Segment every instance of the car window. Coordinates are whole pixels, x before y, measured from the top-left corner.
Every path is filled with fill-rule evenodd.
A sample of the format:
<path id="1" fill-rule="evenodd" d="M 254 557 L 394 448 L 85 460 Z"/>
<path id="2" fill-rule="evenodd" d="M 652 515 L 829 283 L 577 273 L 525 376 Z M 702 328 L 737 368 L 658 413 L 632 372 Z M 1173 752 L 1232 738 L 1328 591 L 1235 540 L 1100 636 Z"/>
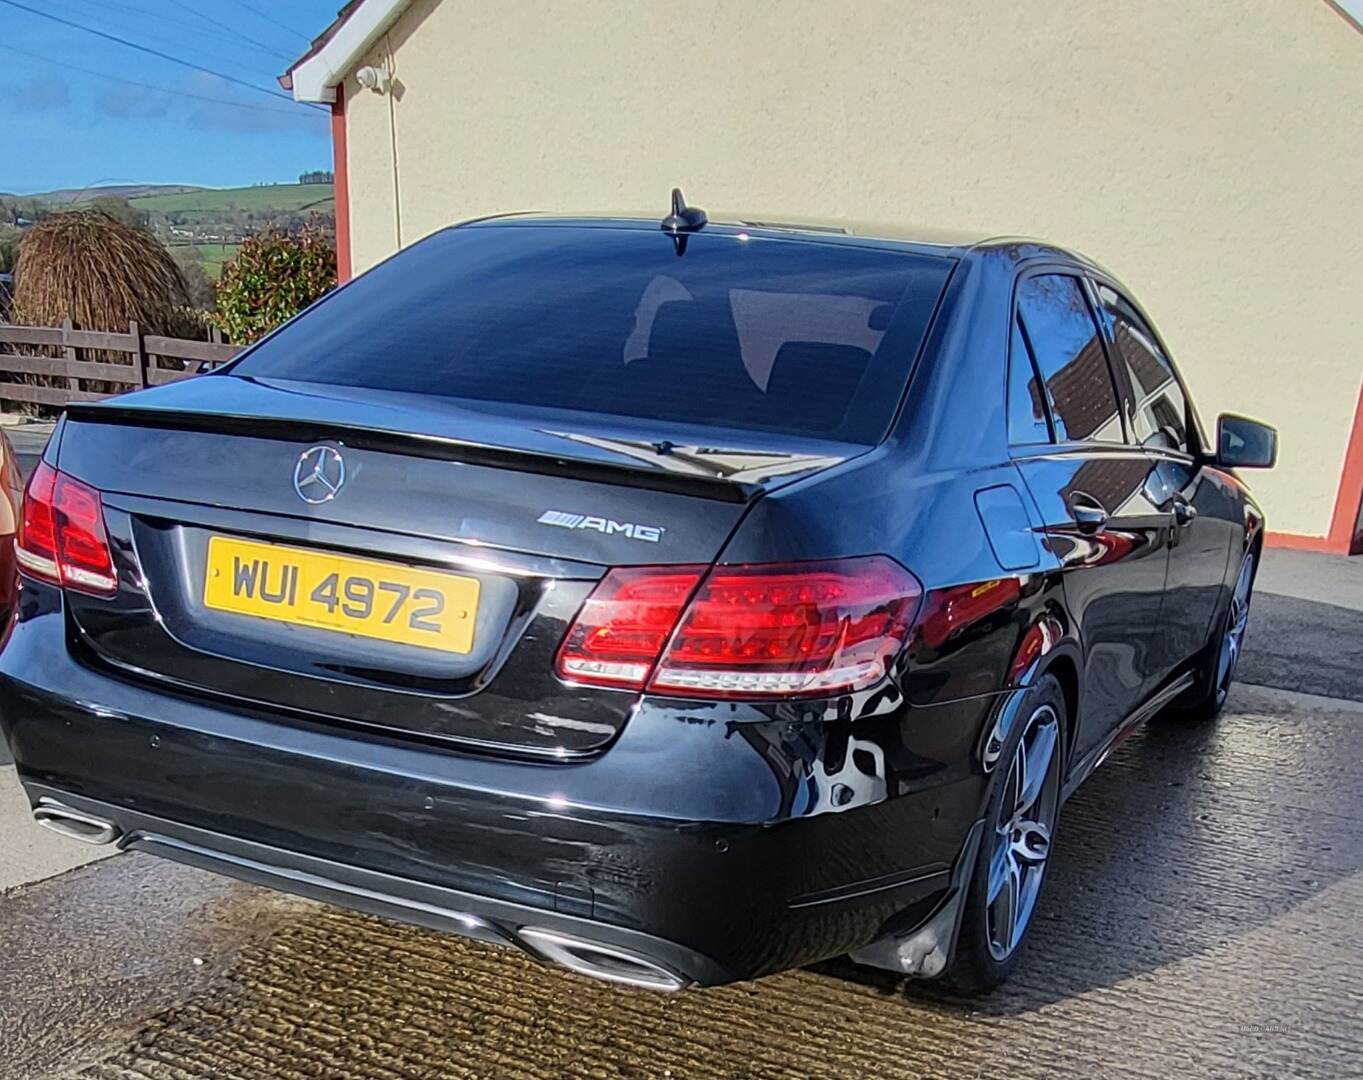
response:
<path id="1" fill-rule="evenodd" d="M 1045 394 L 1019 318 L 1014 316 L 1009 354 L 1008 420 L 1010 444 L 1017 446 L 1046 444 L 1052 441 L 1047 419 Z"/>
<path id="2" fill-rule="evenodd" d="M 951 268 L 951 259 L 888 249 L 704 231 L 690 237 L 683 257 L 658 229 L 512 225 L 448 229 L 414 245 L 346 286 L 250 352 L 227 372 L 232 375 L 324 383 L 546 410 L 581 412 L 874 444 L 883 438 L 902 398 L 909 372 Z"/>
<path id="3" fill-rule="evenodd" d="M 1117 358 L 1125 367 L 1131 387 L 1131 398 L 1125 403 L 1133 441 L 1146 446 L 1155 446 L 1187 452 L 1189 448 L 1186 401 L 1169 361 L 1164 355 L 1150 329 L 1127 300 L 1108 286 L 1100 284 L 1098 290 L 1101 312 L 1116 349 Z"/>
<path id="4" fill-rule="evenodd" d="M 1018 289 L 1017 312 L 1047 392 L 1056 439 L 1061 442 L 1090 440 L 1121 443 L 1124 437 L 1117 400 L 1099 329 L 1078 279 L 1069 275 L 1051 274 L 1024 278 Z"/>

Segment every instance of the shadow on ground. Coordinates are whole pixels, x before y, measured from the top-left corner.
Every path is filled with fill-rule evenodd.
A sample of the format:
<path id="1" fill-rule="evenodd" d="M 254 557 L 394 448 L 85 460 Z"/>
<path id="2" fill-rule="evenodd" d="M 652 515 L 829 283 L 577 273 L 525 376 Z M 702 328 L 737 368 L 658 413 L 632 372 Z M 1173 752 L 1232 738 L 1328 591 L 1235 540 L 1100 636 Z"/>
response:
<path id="1" fill-rule="evenodd" d="M 1241 662 L 1239 678 L 1243 682 L 1363 702 L 1363 610 L 1259 590 L 1254 599 L 1252 617 Z"/>

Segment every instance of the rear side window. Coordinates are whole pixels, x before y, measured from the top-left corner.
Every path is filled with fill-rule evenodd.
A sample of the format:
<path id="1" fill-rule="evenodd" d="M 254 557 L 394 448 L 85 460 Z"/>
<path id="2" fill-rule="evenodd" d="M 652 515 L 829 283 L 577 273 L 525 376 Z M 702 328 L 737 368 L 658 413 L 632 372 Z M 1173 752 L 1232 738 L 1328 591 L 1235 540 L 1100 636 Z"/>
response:
<path id="1" fill-rule="evenodd" d="M 883 437 L 896 412 L 912 363 L 953 263 L 951 259 L 845 244 L 766 238 L 717 229 L 692 235 L 682 257 L 659 229 L 547 225 L 455 228 L 428 238 L 366 274 L 284 329 L 229 370 L 236 376 L 316 382 L 532 407 L 802 435 L 873 444 Z"/>
<path id="2" fill-rule="evenodd" d="M 1142 445 L 1189 451 L 1186 399 L 1169 362 L 1163 353 L 1149 327 L 1126 299 L 1105 285 L 1098 285 L 1098 293 L 1102 314 L 1116 349 L 1117 359 L 1125 366 L 1131 389 L 1131 396 L 1127 403 L 1128 418 L 1133 440 Z"/>
<path id="3" fill-rule="evenodd" d="M 1118 404 L 1099 329 L 1077 278 L 1057 274 L 1026 277 L 1019 285 L 1016 311 L 1046 390 L 1057 442 L 1084 440 L 1123 443 L 1123 431 Z"/>

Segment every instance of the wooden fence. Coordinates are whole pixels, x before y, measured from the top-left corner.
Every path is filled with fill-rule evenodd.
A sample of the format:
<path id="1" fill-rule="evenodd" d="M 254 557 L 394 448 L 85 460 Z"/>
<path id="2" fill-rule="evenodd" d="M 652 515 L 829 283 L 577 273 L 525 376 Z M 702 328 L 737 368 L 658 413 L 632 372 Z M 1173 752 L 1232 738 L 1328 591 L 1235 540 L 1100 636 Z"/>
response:
<path id="1" fill-rule="evenodd" d="M 35 327 L 0 324 L 0 373 L 47 377 L 53 385 L 29 385 L 22 382 L 0 381 L 0 401 L 61 407 L 72 401 L 98 400 L 114 395 L 81 388 L 82 381 L 119 385 L 116 394 L 167 383 L 196 375 L 203 365 L 214 366 L 228 361 L 244 348 L 222 343 L 216 330 L 212 331 L 215 341 L 201 341 L 143 334 L 136 322 L 130 322 L 127 333 L 115 333 L 75 330 L 68 319 L 61 327 Z M 97 362 L 80 358 L 83 350 L 124 353 L 130 357 L 129 363 Z M 18 354 L 7 346 L 31 346 L 62 350 L 63 357 Z"/>

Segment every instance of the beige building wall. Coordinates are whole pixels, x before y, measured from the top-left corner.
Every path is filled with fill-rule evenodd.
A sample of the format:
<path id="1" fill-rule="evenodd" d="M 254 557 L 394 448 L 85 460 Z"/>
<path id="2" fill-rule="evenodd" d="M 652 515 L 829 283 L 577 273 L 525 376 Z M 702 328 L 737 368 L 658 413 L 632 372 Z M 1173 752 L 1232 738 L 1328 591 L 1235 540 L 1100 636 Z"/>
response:
<path id="1" fill-rule="evenodd" d="M 646 0 L 630 4 L 600 0 L 417 0 L 365 63 L 392 66 L 396 93 L 386 97 L 346 84 L 354 263 L 356 272 L 449 222 L 509 210 L 637 209 L 661 217 L 673 185 L 707 208 L 933 224 L 1037 235 L 1076 247 L 1121 275 L 1149 308 L 1187 375 L 1205 417 L 1235 409 L 1278 424 L 1283 446 L 1279 470 L 1253 478 L 1277 531 L 1327 533 L 1363 370 L 1363 35 L 1318 0 L 1237 0 L 1233 3 L 952 0 L 905 2 L 782 0 Z"/>

